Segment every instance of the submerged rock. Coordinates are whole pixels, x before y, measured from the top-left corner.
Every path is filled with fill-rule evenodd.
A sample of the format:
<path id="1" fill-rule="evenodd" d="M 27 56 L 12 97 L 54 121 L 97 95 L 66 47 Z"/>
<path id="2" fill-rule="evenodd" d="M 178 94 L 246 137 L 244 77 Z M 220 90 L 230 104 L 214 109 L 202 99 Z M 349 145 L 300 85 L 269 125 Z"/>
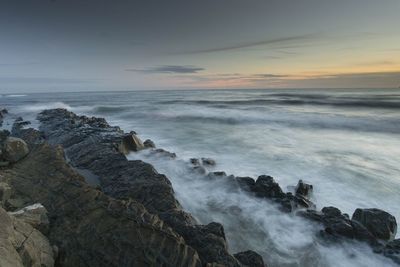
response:
<path id="1" fill-rule="evenodd" d="M 201 161 L 203 165 L 208 166 L 215 166 L 216 164 L 215 160 L 214 160 L 210 158 L 201 158 Z"/>
<path id="2" fill-rule="evenodd" d="M 146 148 L 154 148 L 156 147 L 154 142 L 152 140 L 148 139 L 143 142 L 145 143 L 143 143 Z"/>
<path id="3" fill-rule="evenodd" d="M 369 230 L 371 234 L 378 239 L 387 241 L 391 241 L 395 238 L 397 231 L 397 223 L 395 217 L 390 214 L 389 213 L 379 209 L 356 209 L 351 219 L 360 223 Z"/>
<path id="4" fill-rule="evenodd" d="M 267 267 L 264 262 L 261 256 L 253 251 L 249 251 L 251 250 L 247 251 L 246 251 L 234 254 L 234 257 L 239 260 L 239 262 L 243 264 L 243 267 Z"/>

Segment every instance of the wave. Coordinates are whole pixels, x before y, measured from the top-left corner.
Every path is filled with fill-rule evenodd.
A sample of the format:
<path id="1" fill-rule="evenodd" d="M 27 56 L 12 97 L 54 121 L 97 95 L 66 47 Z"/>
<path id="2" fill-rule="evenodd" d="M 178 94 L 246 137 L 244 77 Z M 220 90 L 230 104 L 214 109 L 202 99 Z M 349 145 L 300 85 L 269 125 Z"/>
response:
<path id="1" fill-rule="evenodd" d="M 162 101 L 158 103 L 163 104 L 184 104 L 191 105 L 195 104 L 200 105 L 207 105 L 223 107 L 224 106 L 239 105 L 262 105 L 260 106 L 275 105 L 300 106 L 304 105 L 323 106 L 343 107 L 354 108 L 364 107 L 367 108 L 394 109 L 400 109 L 400 101 L 392 101 L 384 100 L 382 101 L 378 99 L 372 100 L 371 99 L 365 100 L 344 100 L 340 99 L 336 100 L 334 99 L 329 101 L 329 97 L 322 98 L 315 97 L 307 98 L 299 97 L 299 99 L 262 99 L 240 100 L 182 100 Z"/>
<path id="2" fill-rule="evenodd" d="M 13 98 L 16 97 L 25 97 L 28 95 L 22 94 L 12 94 L 8 95 L 3 96 L 5 97 Z"/>
<path id="3" fill-rule="evenodd" d="M 63 102 L 49 102 L 51 103 L 42 104 L 44 103 L 28 105 L 22 106 L 22 110 L 32 112 L 39 112 L 43 110 L 49 109 L 62 108 L 69 110 L 71 110 L 73 109 L 70 105 L 66 104 Z"/>
<path id="4" fill-rule="evenodd" d="M 333 130 L 356 131 L 381 133 L 400 134 L 400 120 L 396 119 L 388 119 L 382 120 L 368 119 L 361 121 L 360 118 L 351 119 L 347 117 L 340 117 L 329 119 L 323 118 L 319 119 L 306 117 L 293 119 L 284 117 L 271 116 L 273 117 L 255 116 L 250 115 L 248 116 L 201 115 L 189 114 L 159 114 L 156 116 L 162 120 L 173 121 L 179 123 L 206 123 L 218 125 L 243 125 L 266 124 L 290 128 L 324 130 Z"/>

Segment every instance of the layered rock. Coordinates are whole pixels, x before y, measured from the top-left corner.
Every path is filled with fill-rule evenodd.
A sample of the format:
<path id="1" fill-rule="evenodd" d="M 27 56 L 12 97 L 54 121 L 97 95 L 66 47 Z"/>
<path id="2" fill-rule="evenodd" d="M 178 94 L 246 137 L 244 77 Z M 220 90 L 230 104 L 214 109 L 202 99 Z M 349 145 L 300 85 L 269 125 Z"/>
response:
<path id="1" fill-rule="evenodd" d="M 0 207 L 0 266 L 20 267 L 24 266 L 41 267 L 50 267 L 54 266 L 54 259 L 53 250 L 47 238 L 39 231 L 31 226 L 31 225 L 16 217 L 7 213 L 4 209 Z"/>
<path id="2" fill-rule="evenodd" d="M 156 214 L 177 233 L 184 238 L 185 242 L 197 251 L 202 263 L 214 263 L 226 266 L 241 266 L 240 262 L 228 253 L 228 249 L 222 225 L 215 223 L 207 225 L 197 225 L 192 216 L 182 210 L 181 206 L 175 198 L 173 189 L 170 182 L 166 176 L 158 173 L 151 165 L 142 161 L 128 161 L 124 155 L 129 151 L 135 151 L 143 149 L 143 145 L 137 137 L 127 139 L 127 135 L 118 127 L 111 127 L 104 119 L 88 118 L 84 116 L 79 116 L 62 109 L 43 111 L 38 117 L 41 124 L 40 129 L 50 144 L 61 144 L 64 148 L 71 165 L 76 168 L 88 170 L 99 178 L 101 190 L 107 195 L 117 199 L 133 199 L 143 204 L 150 213 Z M 163 156 L 174 158 L 175 154 L 159 149 L 153 149 L 152 153 Z M 151 146 L 147 141 L 147 147 Z"/>
<path id="3" fill-rule="evenodd" d="M 61 147 L 53 147 L 46 144 L 42 144 L 34 147 L 26 160 L 17 162 L 13 167 L 2 172 L 1 182 L 9 184 L 14 190 L 12 197 L 17 196 L 26 200 L 26 204 L 41 203 L 48 211 L 49 223 L 48 237 L 52 244 L 57 245 L 59 254 L 56 262 L 60 266 L 201 266 L 197 252 L 185 243 L 184 239 L 169 228 L 158 217 L 147 212 L 143 205 L 132 199 L 116 200 L 89 186 L 84 182 L 84 178 L 79 175 L 69 167 L 64 158 L 64 152 Z M 26 209 L 21 213 L 27 213 Z M 25 266 L 33 266 L 26 263 Z"/>

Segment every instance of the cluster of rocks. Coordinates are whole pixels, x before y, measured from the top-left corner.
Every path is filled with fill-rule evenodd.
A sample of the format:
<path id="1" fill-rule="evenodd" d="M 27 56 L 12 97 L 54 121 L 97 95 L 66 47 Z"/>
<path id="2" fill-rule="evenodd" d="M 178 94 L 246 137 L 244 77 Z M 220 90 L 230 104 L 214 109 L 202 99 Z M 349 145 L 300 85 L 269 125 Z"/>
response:
<path id="1" fill-rule="evenodd" d="M 225 172 L 218 171 L 208 173 L 207 176 L 214 179 L 225 179 L 232 185 L 256 197 L 266 199 L 278 204 L 281 211 L 285 212 L 289 212 L 315 222 L 322 224 L 324 229 L 320 233 L 320 237 L 323 241 L 334 242 L 339 242 L 345 239 L 355 240 L 368 243 L 376 253 L 380 253 L 400 264 L 400 239 L 394 239 L 397 232 L 397 223 L 395 217 L 385 211 L 378 209 L 356 209 L 351 218 L 347 214 L 343 214 L 337 207 L 325 207 L 320 211 L 316 211 L 316 206 L 311 200 L 313 190 L 313 186 L 300 180 L 292 192 L 284 192 L 278 183 L 274 181 L 273 177 L 264 175 L 260 176 L 255 180 L 250 177 L 236 177 L 232 175 L 227 176 Z M 194 162 L 190 159 L 192 165 L 197 166 L 198 161 Z"/>
<path id="2" fill-rule="evenodd" d="M 138 160 L 128 160 L 125 155 L 148 148 L 149 153 L 172 159 L 177 155 L 157 147 L 151 140 L 141 141 L 135 132 L 125 133 L 118 127 L 111 126 L 102 118 L 79 116 L 64 109 L 44 110 L 38 117 L 41 124 L 39 130 L 25 128 L 29 123 L 20 118 L 14 123 L 11 134 L 2 131 L 0 143 L 1 149 L 0 159 L 9 162 L 0 171 L 0 199 L 5 213 L 11 220 L 22 221 L 40 233 L 47 242 L 43 249 L 43 260 L 18 254 L 22 250 L 11 241 L 9 248 L 15 250 L 22 264 L 17 266 L 41 266 L 32 264 L 38 262 L 44 266 L 140 266 L 172 266 L 259 267 L 266 266 L 261 256 L 250 250 L 230 255 L 223 226 L 216 222 L 200 226 L 191 215 L 183 210 L 176 198 L 169 179 L 155 170 L 151 164 Z M 397 224 L 395 218 L 388 213 L 377 209 L 357 209 L 351 219 L 335 207 L 327 207 L 318 212 L 310 198 L 314 187 L 300 180 L 292 192 L 284 192 L 278 183 L 270 176 L 262 175 L 257 178 L 228 176 L 223 172 L 207 172 L 217 164 L 211 158 L 189 159 L 193 170 L 205 175 L 210 179 L 225 179 L 235 188 L 255 197 L 276 203 L 282 211 L 295 214 L 323 225 L 320 237 L 324 240 L 340 241 L 344 238 L 368 242 L 377 253 L 381 253 L 400 264 L 400 240 L 395 239 Z M 8 155 L 4 147 L 10 141 L 24 142 L 24 152 L 17 160 L 11 161 L 3 155 Z M 12 232 L 0 233 L 0 242 L 7 236 L 6 240 L 14 240 Z M 85 181 L 91 176 L 98 178 L 98 184 L 91 186 Z"/>
<path id="3" fill-rule="evenodd" d="M 261 258 L 257 253 L 250 251 L 243 252 L 236 257 L 228 252 L 228 246 L 222 224 L 216 223 L 200 226 L 193 217 L 182 209 L 180 204 L 175 198 L 173 189 L 170 182 L 166 176 L 158 173 L 151 165 L 139 160 L 129 161 L 125 156 L 128 152 L 150 149 L 152 153 L 173 158 L 174 154 L 156 147 L 149 139 L 142 143 L 134 132 L 125 133 L 118 127 L 112 127 L 103 119 L 80 116 L 62 109 L 43 111 L 38 118 L 41 123 L 40 131 L 24 128 L 28 124 L 20 119 L 15 123 L 11 134 L 25 140 L 31 152 L 25 158 L 2 171 L 1 181 L 8 184 L 12 189 L 10 197 L 13 209 L 20 209 L 32 203 L 40 203 L 48 210 L 49 226 L 47 236 L 50 243 L 59 249 L 55 261 L 57 266 L 255 266 L 265 266 Z M 97 177 L 99 182 L 97 186 L 89 186 L 76 170 L 84 170 Z"/>

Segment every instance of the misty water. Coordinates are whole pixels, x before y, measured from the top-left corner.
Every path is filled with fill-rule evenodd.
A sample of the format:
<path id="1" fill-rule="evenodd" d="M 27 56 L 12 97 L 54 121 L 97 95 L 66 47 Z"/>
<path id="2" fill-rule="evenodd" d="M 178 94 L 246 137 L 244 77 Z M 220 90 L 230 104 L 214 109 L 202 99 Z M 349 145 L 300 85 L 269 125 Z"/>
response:
<path id="1" fill-rule="evenodd" d="M 325 206 L 335 206 L 351 216 L 356 208 L 379 208 L 389 212 L 399 219 L 400 185 L 400 90 L 199 90 L 195 91 L 162 91 L 74 93 L 57 93 L 18 95 L 1 95 L 0 105 L 9 109 L 10 115 L 4 126 L 9 127 L 12 120 L 18 116 L 31 120 L 34 127 L 38 125 L 34 119 L 37 113 L 46 108 L 64 107 L 79 114 L 104 117 L 113 125 L 117 125 L 127 131 L 135 130 L 142 139 L 151 138 L 157 146 L 176 153 L 178 157 L 174 160 L 149 155 L 146 151 L 129 155 L 129 159 L 141 159 L 154 165 L 158 172 L 166 174 L 172 182 L 177 197 L 184 209 L 192 213 L 202 225 L 216 220 L 224 225 L 231 253 L 252 248 L 262 255 L 269 266 L 393 266 L 392 261 L 371 252 L 369 247 L 360 243 L 343 243 L 335 246 L 322 244 L 315 238 L 320 226 L 293 215 L 280 212 L 274 204 L 265 200 L 256 199 L 242 192 L 233 191 L 223 179 L 210 180 L 206 176 L 194 173 L 189 167 L 188 160 L 193 157 L 208 157 L 216 159 L 217 165 L 208 171 L 224 171 L 228 174 L 254 177 L 264 174 L 272 175 L 285 191 L 291 191 L 300 178 L 314 185 L 313 200 L 319 210 Z"/>

